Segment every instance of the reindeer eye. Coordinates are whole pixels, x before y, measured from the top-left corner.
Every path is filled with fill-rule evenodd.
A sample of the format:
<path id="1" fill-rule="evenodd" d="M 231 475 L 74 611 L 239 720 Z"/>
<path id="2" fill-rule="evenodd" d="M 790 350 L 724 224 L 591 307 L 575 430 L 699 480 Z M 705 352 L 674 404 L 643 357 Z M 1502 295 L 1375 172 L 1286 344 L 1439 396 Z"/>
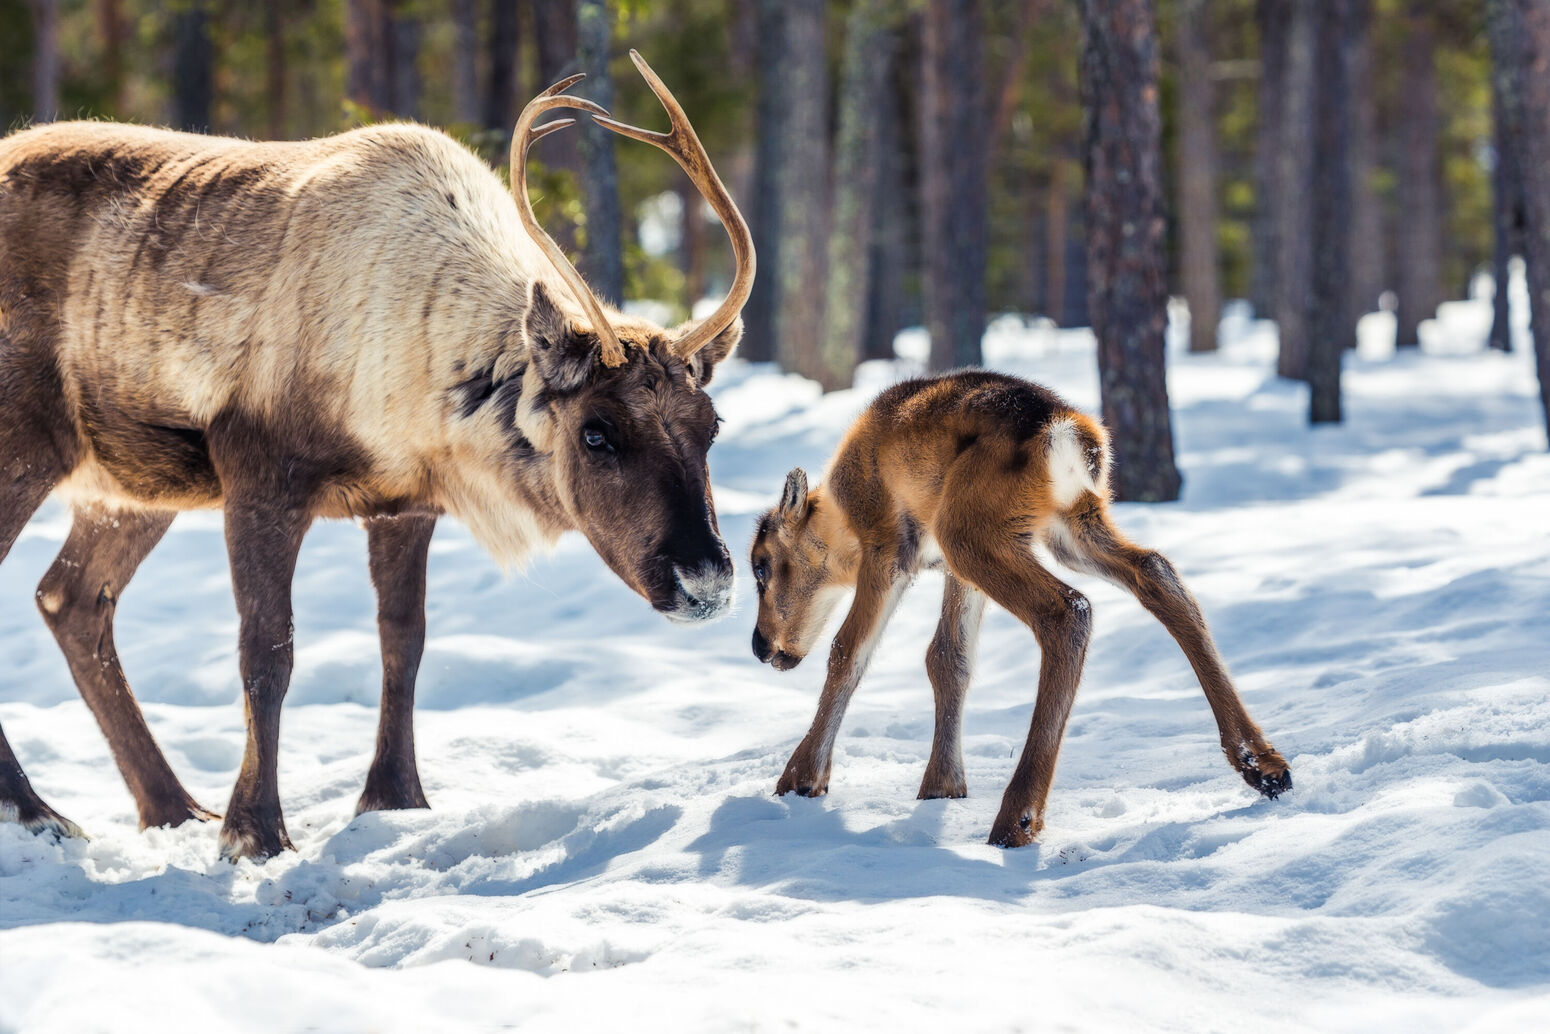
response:
<path id="1" fill-rule="evenodd" d="M 753 565 L 753 573 L 757 583 L 762 587 L 768 578 L 769 572 L 767 565 L 762 562 Z"/>
<path id="2" fill-rule="evenodd" d="M 594 426 L 589 426 L 583 429 L 582 438 L 587 447 L 594 450 L 601 450 L 610 447 L 606 434 L 601 429 Z"/>

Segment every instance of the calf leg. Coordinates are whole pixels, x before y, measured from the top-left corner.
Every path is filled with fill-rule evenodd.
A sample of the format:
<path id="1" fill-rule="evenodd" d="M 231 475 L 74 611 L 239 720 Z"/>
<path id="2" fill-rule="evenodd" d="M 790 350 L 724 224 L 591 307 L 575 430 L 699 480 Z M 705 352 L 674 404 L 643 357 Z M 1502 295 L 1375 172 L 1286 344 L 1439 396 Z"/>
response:
<path id="1" fill-rule="evenodd" d="M 805 796 L 820 796 L 826 793 L 832 764 L 832 749 L 849 701 L 870 660 L 874 648 L 905 587 L 905 579 L 894 569 L 892 557 L 869 555 L 863 559 L 853 602 L 832 645 L 826 680 L 811 728 L 790 758 L 776 787 L 777 796 L 792 792 Z"/>
<path id="2" fill-rule="evenodd" d="M 414 683 L 424 647 L 426 572 L 429 547 L 436 521 L 434 517 L 375 518 L 367 523 L 371 575 L 378 599 L 378 620 L 383 666 L 383 681 L 376 752 L 356 812 L 429 807 L 417 773 L 413 729 Z"/>
<path id="3" fill-rule="evenodd" d="M 973 654 L 986 599 L 983 593 L 948 573 L 945 582 L 941 616 L 937 630 L 927 652 L 926 666 L 935 699 L 935 729 L 931 754 L 918 794 L 919 799 L 967 797 L 961 742 L 963 702 L 969 686 Z"/>
<path id="4" fill-rule="evenodd" d="M 174 515 L 166 512 L 106 514 L 99 510 L 77 511 L 67 542 L 38 587 L 37 603 L 63 652 L 80 693 L 105 734 L 118 767 L 136 801 L 141 828 L 178 825 L 190 819 L 207 819 L 216 817 L 198 805 L 182 787 L 153 738 L 121 668 L 112 635 L 116 602 L 134 573 L 168 528 Z"/>
<path id="5" fill-rule="evenodd" d="M 9 425 L 0 429 L 0 562 L 4 559 L 22 529 L 63 475 L 51 451 L 46 451 L 40 439 L 30 436 L 23 440 L 20 413 L 12 413 L 5 418 Z M 50 832 L 59 836 L 84 836 L 79 827 L 59 814 L 42 800 L 33 789 L 7 739 L 0 728 L 0 821 L 15 821 L 34 832 Z"/>
<path id="6" fill-rule="evenodd" d="M 311 518 L 305 507 L 229 497 L 226 507 L 226 536 L 240 625 L 239 657 L 248 733 L 243 761 L 220 835 L 222 857 L 232 861 L 245 857 L 260 860 L 292 847 L 284 825 L 277 784 L 277 755 L 281 706 L 293 668 L 293 635 L 291 589 L 297 554 Z"/>
<path id="7" fill-rule="evenodd" d="M 1130 591 L 1162 623 L 1181 646 L 1199 680 L 1216 719 L 1223 749 L 1230 762 L 1248 784 L 1272 799 L 1292 787 L 1289 766 L 1249 716 L 1229 676 L 1196 600 L 1184 585 L 1172 564 L 1161 554 L 1129 543 L 1112 523 L 1097 497 L 1090 495 L 1079 502 L 1049 538 L 1057 559 L 1075 568 L 1095 573 Z"/>
<path id="8" fill-rule="evenodd" d="M 953 574 L 971 583 L 1031 627 L 1042 651 L 1037 697 L 1027 740 L 992 828 L 989 843 L 1006 848 L 1031 844 L 1043 827 L 1045 808 L 1065 727 L 1073 704 L 1090 635 L 1090 608 L 1086 598 L 1040 565 L 1019 538 L 987 542 L 983 527 L 957 525 L 956 533 L 945 528 L 937 536 Z"/>

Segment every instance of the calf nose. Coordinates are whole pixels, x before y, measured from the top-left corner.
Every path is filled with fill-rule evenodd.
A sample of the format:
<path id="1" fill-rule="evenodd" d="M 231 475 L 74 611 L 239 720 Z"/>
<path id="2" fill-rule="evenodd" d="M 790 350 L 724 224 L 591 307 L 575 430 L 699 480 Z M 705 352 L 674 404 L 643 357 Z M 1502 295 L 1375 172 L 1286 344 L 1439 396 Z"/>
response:
<path id="1" fill-rule="evenodd" d="M 756 626 L 752 635 L 752 650 L 757 659 L 762 663 L 768 663 L 774 654 L 769 643 Z"/>

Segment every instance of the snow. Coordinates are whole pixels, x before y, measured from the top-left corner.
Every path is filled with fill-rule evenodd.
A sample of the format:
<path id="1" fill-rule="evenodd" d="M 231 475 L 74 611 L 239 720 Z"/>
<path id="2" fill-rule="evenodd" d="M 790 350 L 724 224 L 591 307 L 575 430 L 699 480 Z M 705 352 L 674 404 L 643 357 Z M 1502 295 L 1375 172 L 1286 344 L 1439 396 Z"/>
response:
<path id="1" fill-rule="evenodd" d="M 351 817 L 373 746 L 379 671 L 363 534 L 347 523 L 317 526 L 296 574 L 298 660 L 282 733 L 281 790 L 296 851 L 261 866 L 218 862 L 213 824 L 137 832 L 131 801 L 29 597 L 68 529 L 57 502 L 35 517 L 0 570 L 0 718 L 40 794 L 92 836 L 58 843 L 0 823 L 0 1029 L 8 1031 L 546 1030 L 1005 1029 L 1236 1031 L 1268 1019 L 1280 1030 L 1546 1030 L 1550 1004 L 1550 469 L 1530 356 L 1481 354 L 1488 303 L 1445 306 L 1418 355 L 1388 355 L 1383 315 L 1370 316 L 1346 372 L 1346 424 L 1309 430 L 1304 389 L 1273 378 L 1274 327 L 1230 311 L 1218 356 L 1176 355 L 1169 370 L 1185 496 L 1177 505 L 1118 507 L 1126 532 L 1169 555 L 1202 602 L 1249 708 L 1294 767 L 1296 789 L 1276 802 L 1259 799 L 1222 759 L 1208 708 L 1179 649 L 1133 600 L 1092 577 L 1066 576 L 1092 599 L 1096 631 L 1039 845 L 1007 853 L 983 843 L 1029 724 L 1038 654 L 1030 634 L 1001 610 L 987 613 L 966 723 L 967 800 L 916 802 L 933 726 L 922 652 L 936 621 L 941 579 L 923 575 L 898 610 L 845 721 L 828 798 L 772 798 L 775 781 L 814 711 L 822 663 L 779 674 L 750 656 L 751 601 L 716 626 L 675 628 L 627 591 L 578 538 L 508 578 L 450 521 L 436 535 L 417 727 L 422 777 L 435 810 Z M 116 636 L 129 676 L 174 767 L 202 804 L 224 806 L 243 751 L 233 611 L 218 515 L 183 515 L 122 598 Z M 773 502 L 791 465 L 819 472 L 845 426 L 879 388 L 916 369 L 904 359 L 864 366 L 856 390 L 823 396 L 809 381 L 733 361 L 712 386 L 726 425 L 711 458 L 722 528 L 744 567 L 754 514 Z M 1003 317 L 986 336 L 990 365 L 1046 382 L 1089 411 L 1098 403 L 1091 337 Z"/>

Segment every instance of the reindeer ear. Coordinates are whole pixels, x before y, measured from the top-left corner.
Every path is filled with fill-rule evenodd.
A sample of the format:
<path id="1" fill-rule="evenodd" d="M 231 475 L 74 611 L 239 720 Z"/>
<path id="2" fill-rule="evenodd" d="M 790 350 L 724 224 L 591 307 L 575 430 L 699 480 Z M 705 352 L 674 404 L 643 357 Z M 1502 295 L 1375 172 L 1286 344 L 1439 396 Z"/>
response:
<path id="1" fill-rule="evenodd" d="M 743 323 L 739 315 L 730 325 L 690 358 L 688 364 L 697 384 L 702 388 L 710 382 L 717 365 L 734 351 L 743 334 Z M 672 336 L 674 340 L 681 340 L 699 324 L 699 319 L 685 323 L 674 329 Z"/>
<path id="2" fill-rule="evenodd" d="M 799 520 L 805 516 L 808 509 L 808 488 L 807 475 L 802 468 L 794 468 L 787 476 L 778 510 L 786 519 Z"/>
<path id="3" fill-rule="evenodd" d="M 546 385 L 557 392 L 569 392 L 579 388 L 593 372 L 600 356 L 600 347 L 597 337 L 590 333 L 579 333 L 565 314 L 556 306 L 547 289 L 541 282 L 535 280 L 532 285 L 525 327 L 530 357 Z"/>

